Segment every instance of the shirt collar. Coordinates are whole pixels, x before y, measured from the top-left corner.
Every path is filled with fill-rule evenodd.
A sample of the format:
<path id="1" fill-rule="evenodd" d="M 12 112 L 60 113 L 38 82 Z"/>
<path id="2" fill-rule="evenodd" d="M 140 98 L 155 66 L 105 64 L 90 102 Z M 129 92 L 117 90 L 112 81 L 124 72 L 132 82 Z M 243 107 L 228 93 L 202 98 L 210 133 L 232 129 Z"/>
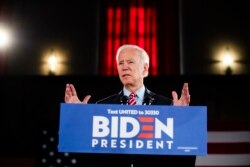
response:
<path id="1" fill-rule="evenodd" d="M 144 97 L 145 90 L 145 86 L 143 85 L 142 87 L 135 92 L 137 96 L 137 100 L 138 99 L 142 101 Z M 128 91 L 124 86 L 123 91 L 123 92 L 125 96 L 129 96 L 132 92 Z"/>

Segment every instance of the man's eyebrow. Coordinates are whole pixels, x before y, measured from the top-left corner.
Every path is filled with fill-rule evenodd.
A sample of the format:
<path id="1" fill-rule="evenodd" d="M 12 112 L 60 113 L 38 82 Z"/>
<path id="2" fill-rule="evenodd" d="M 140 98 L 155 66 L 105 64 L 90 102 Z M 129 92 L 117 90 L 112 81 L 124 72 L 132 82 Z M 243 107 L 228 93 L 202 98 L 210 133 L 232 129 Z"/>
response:
<path id="1" fill-rule="evenodd" d="M 127 59 L 125 60 L 123 59 L 118 62 L 127 61 L 135 61 L 135 60 L 131 58 L 132 59 Z"/>

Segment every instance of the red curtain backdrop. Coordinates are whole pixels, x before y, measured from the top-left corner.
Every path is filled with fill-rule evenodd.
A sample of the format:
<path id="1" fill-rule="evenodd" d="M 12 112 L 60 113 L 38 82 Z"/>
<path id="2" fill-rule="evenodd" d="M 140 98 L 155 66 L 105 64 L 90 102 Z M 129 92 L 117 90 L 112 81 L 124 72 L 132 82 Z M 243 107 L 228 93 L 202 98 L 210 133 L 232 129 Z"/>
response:
<path id="1" fill-rule="evenodd" d="M 161 51 L 162 49 L 159 44 L 160 40 L 158 32 L 159 28 L 158 27 L 163 20 L 158 15 L 159 11 L 164 10 L 159 3 L 143 0 L 121 0 L 119 1 L 111 0 L 101 3 L 100 18 L 101 23 L 100 26 L 100 40 L 99 69 L 99 73 L 103 75 L 110 76 L 117 75 L 116 62 L 115 58 L 117 49 L 120 45 L 128 43 L 137 45 L 145 49 L 149 55 L 150 61 L 149 75 L 154 76 L 175 71 L 168 67 L 165 69 L 159 66 L 165 67 L 167 66 L 162 62 L 160 66 L 159 60 L 168 60 L 165 58 L 159 58 L 159 52 L 163 53 L 165 55 L 166 51 Z M 168 50 L 169 56 L 177 56 L 179 55 L 171 53 L 171 46 L 162 46 Z M 176 66 L 176 62 L 172 62 L 167 65 Z M 162 39 L 162 42 L 166 44 L 165 39 Z M 168 22 L 167 26 L 173 23 Z M 160 72 L 159 69 L 163 71 L 164 72 Z M 162 21 L 156 21 L 160 19 Z"/>

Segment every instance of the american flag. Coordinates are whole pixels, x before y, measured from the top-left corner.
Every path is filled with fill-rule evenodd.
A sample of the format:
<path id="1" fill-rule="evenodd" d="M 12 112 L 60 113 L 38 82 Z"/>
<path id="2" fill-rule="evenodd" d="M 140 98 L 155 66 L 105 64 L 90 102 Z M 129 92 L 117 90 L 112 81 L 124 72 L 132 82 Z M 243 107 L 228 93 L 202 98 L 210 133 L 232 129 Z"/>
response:
<path id="1" fill-rule="evenodd" d="M 37 166 L 40 167 L 77 167 L 79 164 L 78 159 L 76 154 L 68 153 L 62 153 L 58 152 L 57 145 L 58 147 L 58 135 L 57 131 L 53 130 L 53 127 L 52 129 L 48 129 L 44 128 L 45 129 L 42 129 L 39 136 L 40 136 L 40 141 L 38 145 L 38 153 Z"/>
<path id="2" fill-rule="evenodd" d="M 250 166 L 250 129 L 248 123 L 237 123 L 233 122 L 229 123 L 222 122 L 217 124 L 208 131 L 208 156 L 201 156 L 197 157 L 196 163 L 196 167 L 243 167 Z"/>
<path id="3" fill-rule="evenodd" d="M 250 166 L 250 128 L 248 128 L 246 124 L 243 126 L 238 126 L 234 123 L 230 123 L 229 126 L 221 125 L 217 127 L 211 128 L 208 132 L 208 155 L 204 156 L 198 156 L 196 160 L 196 167 L 245 167 Z M 58 144 L 58 134 L 56 130 L 49 129 L 44 128 L 40 133 L 39 154 L 38 163 L 38 167 L 75 167 L 81 165 L 81 162 L 78 154 L 63 153 L 59 153 L 57 148 Z"/>

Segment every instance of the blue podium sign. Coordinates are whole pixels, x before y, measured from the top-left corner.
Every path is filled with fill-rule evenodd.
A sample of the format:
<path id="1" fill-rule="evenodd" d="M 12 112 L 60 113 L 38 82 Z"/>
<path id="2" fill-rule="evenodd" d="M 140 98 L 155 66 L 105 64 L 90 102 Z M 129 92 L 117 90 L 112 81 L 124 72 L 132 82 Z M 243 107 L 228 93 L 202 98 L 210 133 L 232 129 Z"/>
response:
<path id="1" fill-rule="evenodd" d="M 58 148 L 59 152 L 90 153 L 101 153 L 124 154 L 147 154 L 170 155 L 207 155 L 207 110 L 206 106 L 175 106 L 153 105 L 122 105 L 100 104 L 70 104 L 62 103 L 60 111 L 59 140 L 59 144 Z"/>

